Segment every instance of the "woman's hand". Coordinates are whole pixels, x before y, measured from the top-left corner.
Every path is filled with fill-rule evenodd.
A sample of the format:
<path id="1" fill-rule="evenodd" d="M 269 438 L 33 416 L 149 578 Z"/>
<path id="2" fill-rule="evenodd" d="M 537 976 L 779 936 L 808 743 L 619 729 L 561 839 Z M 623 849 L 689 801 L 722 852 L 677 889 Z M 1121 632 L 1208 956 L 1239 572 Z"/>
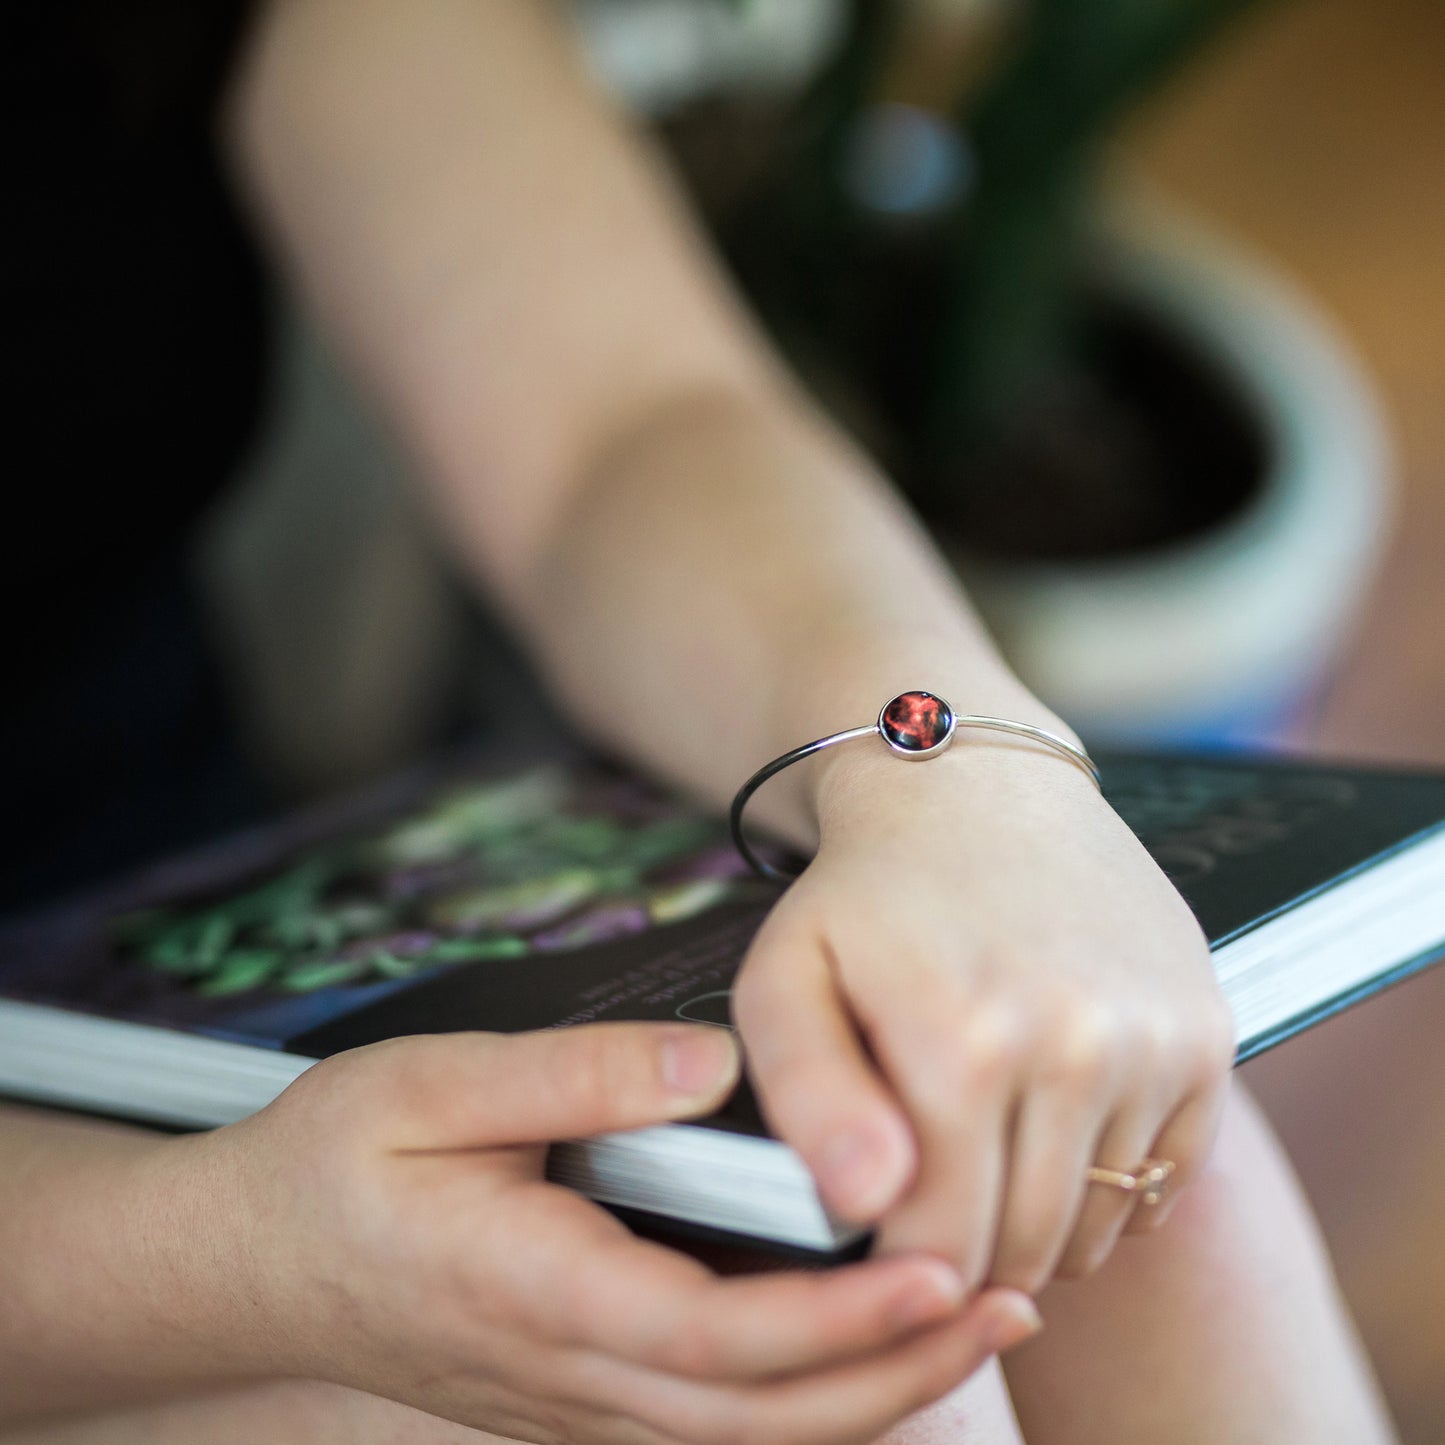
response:
<path id="1" fill-rule="evenodd" d="M 398 1040 L 336 1057 L 311 1070 L 269 1108 L 207 1141 L 231 1161 L 223 1174 L 252 1223 L 244 1263 L 254 1314 L 247 1332 L 267 1372 L 323 1378 L 385 1396 L 465 1424 L 530 1441 L 779 1443 L 866 1441 L 961 1381 L 989 1356 L 1033 1332 L 1029 1302 L 1002 1290 L 962 1306 L 963 1282 L 950 1265 L 917 1253 L 830 1270 L 721 1279 L 686 1255 L 638 1239 L 598 1207 L 543 1180 L 544 1142 L 692 1116 L 717 1105 L 736 1079 L 736 1053 L 725 1031 L 651 1025 L 606 1025 L 511 1037 L 469 1034 Z"/>
<path id="2" fill-rule="evenodd" d="M 947 755 L 919 763 L 841 748 L 818 786 L 821 849 L 764 922 L 733 996 L 751 1070 L 772 1125 L 808 1160 L 827 1202 L 847 1219 L 880 1222 L 879 1253 L 923 1248 L 952 1260 L 972 1285 L 994 1282 L 1036 1293 L 1053 1275 L 1087 1275 L 1104 1261 L 1122 1229 L 1156 1226 L 1170 1207 L 1138 1208 L 1132 1195 L 1084 1180 L 1091 1163 L 1128 1171 L 1147 1155 L 1175 1161 L 1172 1194 L 1198 1173 L 1211 1147 L 1233 1049 L 1233 1030 L 1199 928 L 1179 895 L 1080 770 L 1035 748 L 959 741 Z"/>

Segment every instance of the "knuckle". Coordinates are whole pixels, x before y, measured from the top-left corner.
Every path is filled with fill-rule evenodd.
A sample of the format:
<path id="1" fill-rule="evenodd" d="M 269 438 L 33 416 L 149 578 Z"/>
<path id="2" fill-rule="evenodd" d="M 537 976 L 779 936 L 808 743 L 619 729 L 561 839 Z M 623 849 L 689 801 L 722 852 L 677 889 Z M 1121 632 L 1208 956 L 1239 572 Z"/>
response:
<path id="1" fill-rule="evenodd" d="M 965 1019 L 961 1043 L 957 1050 L 957 1066 L 964 1084 L 973 1088 L 996 1089 L 1017 1076 L 1028 1062 L 1034 1048 L 1034 1026 L 1026 1010 L 1011 1002 L 991 1001 L 975 1006 Z"/>
<path id="2" fill-rule="evenodd" d="M 314 1064 L 297 1078 L 282 1097 L 306 1095 L 308 1106 L 313 1107 L 322 1100 L 334 1101 L 344 1106 L 363 1093 L 384 1091 L 388 1098 L 394 1097 L 393 1090 L 410 1088 L 411 1070 L 406 1066 L 414 1051 L 403 1047 L 405 1040 L 392 1039 L 333 1055 Z"/>
<path id="3" fill-rule="evenodd" d="M 292 1126 L 306 1129 L 319 1149 L 340 1148 L 347 1139 L 357 1143 L 361 1134 L 386 1133 L 431 1113 L 437 1096 L 435 1055 L 422 1038 L 397 1038 L 340 1053 L 311 1066 L 273 1103 L 289 1113 Z"/>
<path id="4" fill-rule="evenodd" d="M 1041 1082 L 1086 1097 L 1098 1097 L 1111 1091 L 1125 1075 L 1134 1075 L 1152 1068 L 1157 1061 L 1147 1022 L 1141 1011 L 1104 1000 L 1074 996 L 1056 1002 L 1049 1011 L 1048 1048 L 1040 1050 L 1037 1075 Z"/>
<path id="5" fill-rule="evenodd" d="M 1182 1055 L 1187 1051 L 1181 1044 L 1187 1030 L 1174 1020 L 1156 1015 L 1141 1018 L 1135 1022 L 1131 1030 L 1128 1044 L 1128 1057 L 1136 1074 L 1151 1079 L 1172 1076 L 1177 1069 Z"/>
<path id="6" fill-rule="evenodd" d="M 1115 1075 L 1129 1049 L 1128 1031 L 1116 1011 L 1096 1001 L 1081 1001 L 1068 1010 L 1067 1021 L 1059 1028 L 1060 1040 L 1050 1072 L 1055 1075 L 1058 1082 L 1091 1094 L 1104 1089 Z"/>

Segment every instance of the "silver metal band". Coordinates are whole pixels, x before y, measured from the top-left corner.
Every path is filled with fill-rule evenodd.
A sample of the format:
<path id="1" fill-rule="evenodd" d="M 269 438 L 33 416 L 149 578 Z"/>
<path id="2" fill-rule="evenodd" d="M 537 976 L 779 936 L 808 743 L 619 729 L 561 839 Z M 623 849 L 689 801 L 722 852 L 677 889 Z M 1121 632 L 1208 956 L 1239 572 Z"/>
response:
<path id="1" fill-rule="evenodd" d="M 761 877 L 784 886 L 798 876 L 773 866 L 754 852 L 742 830 L 742 817 L 747 802 L 762 784 L 790 765 L 837 744 L 872 735 L 881 735 L 891 750 L 910 761 L 935 756 L 949 746 L 960 727 L 1013 734 L 1044 745 L 1085 770 L 1101 789 L 1102 781 L 1098 767 L 1083 749 L 1047 730 L 1023 722 L 981 715 L 957 715 L 940 696 L 920 690 L 897 695 L 883 706 L 875 723 L 838 732 L 799 746 L 764 765 L 745 782 L 734 797 L 730 812 L 731 833 L 738 852 Z"/>

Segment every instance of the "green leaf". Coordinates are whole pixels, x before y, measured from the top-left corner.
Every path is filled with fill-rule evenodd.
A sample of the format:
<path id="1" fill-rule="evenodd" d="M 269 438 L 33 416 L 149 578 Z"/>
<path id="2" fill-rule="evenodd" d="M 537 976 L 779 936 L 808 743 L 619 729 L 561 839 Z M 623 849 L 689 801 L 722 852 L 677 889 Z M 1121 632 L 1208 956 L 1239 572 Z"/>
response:
<path id="1" fill-rule="evenodd" d="M 223 912 L 213 912 L 200 920 L 194 951 L 199 961 L 208 966 L 220 961 L 234 938 L 235 928 L 230 918 Z"/>
<path id="2" fill-rule="evenodd" d="M 431 963 L 460 963 L 525 956 L 530 950 L 526 941 L 518 936 L 509 934 L 492 937 L 444 939 L 433 945 L 417 962 Z"/>
<path id="3" fill-rule="evenodd" d="M 565 869 L 547 876 L 509 885 L 468 888 L 430 901 L 424 908 L 428 921 L 440 928 L 484 931 L 495 928 L 511 930 L 539 927 L 561 916 L 594 896 L 598 890 L 597 874 L 587 869 Z"/>
<path id="4" fill-rule="evenodd" d="M 148 964 L 159 971 L 180 976 L 199 976 L 209 972 L 212 964 L 197 954 L 185 931 L 178 928 L 164 933 L 145 946 L 141 955 Z"/>
<path id="5" fill-rule="evenodd" d="M 412 976 L 424 965 L 419 957 L 404 958 L 385 950 L 379 950 L 366 958 L 365 963 L 368 968 L 386 978 L 404 978 Z"/>
<path id="6" fill-rule="evenodd" d="M 702 879 L 685 882 L 653 891 L 648 898 L 648 912 L 653 921 L 660 923 L 679 921 L 699 914 L 719 903 L 733 891 L 733 879 Z"/>
<path id="7" fill-rule="evenodd" d="M 306 993 L 352 981 L 360 977 L 367 970 L 368 960 L 331 960 L 301 964 L 289 969 L 279 985 L 289 993 Z"/>
<path id="8" fill-rule="evenodd" d="M 255 949 L 237 951 L 225 956 L 214 975 L 199 986 L 198 993 L 210 997 L 224 996 L 248 991 L 261 985 L 274 973 L 283 958 L 276 950 Z"/>

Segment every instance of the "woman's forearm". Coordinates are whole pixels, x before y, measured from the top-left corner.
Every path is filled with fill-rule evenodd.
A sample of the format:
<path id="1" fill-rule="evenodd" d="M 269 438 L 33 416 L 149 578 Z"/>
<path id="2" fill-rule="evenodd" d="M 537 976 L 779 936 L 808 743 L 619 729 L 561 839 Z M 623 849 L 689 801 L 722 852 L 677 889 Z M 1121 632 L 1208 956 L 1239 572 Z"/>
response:
<path id="1" fill-rule="evenodd" d="M 647 145 L 592 89 L 550 5 L 477 5 L 465 0 L 291 0 L 266 7 L 228 112 L 233 155 L 262 222 L 314 308 L 414 448 L 455 550 L 518 626 L 580 725 L 720 802 L 762 761 L 807 738 L 872 719 L 892 691 L 932 686 L 962 709 L 1011 713 L 1054 725 L 1003 667 L 921 530 L 859 454 L 821 420 L 772 355 L 724 280 Z M 758 796 L 756 816 L 807 840 L 814 782 L 852 769 L 830 758 L 787 772 Z"/>
<path id="2" fill-rule="evenodd" d="M 886 698 L 911 687 L 937 690 L 961 711 L 1002 714 L 1068 732 L 1013 676 L 987 639 L 958 584 L 909 510 L 859 453 L 800 400 L 779 389 L 771 398 L 715 392 L 664 407 L 599 462 L 529 576 L 523 615 L 537 655 L 575 717 L 604 740 L 670 772 L 721 805 L 760 763 L 807 739 L 871 721 Z M 826 771 L 873 753 L 844 748 L 782 774 L 757 795 L 756 816 L 807 844 L 814 828 L 814 793 Z M 990 752 L 1037 755 L 1035 750 L 985 735 Z"/>
<path id="3" fill-rule="evenodd" d="M 238 1367 L 248 1311 L 241 1249 L 223 1181 L 197 1159 L 196 1140 L 168 1138 L 148 1131 L 0 1104 L 0 1425 L 33 1416 L 157 1398 L 247 1373 Z"/>

